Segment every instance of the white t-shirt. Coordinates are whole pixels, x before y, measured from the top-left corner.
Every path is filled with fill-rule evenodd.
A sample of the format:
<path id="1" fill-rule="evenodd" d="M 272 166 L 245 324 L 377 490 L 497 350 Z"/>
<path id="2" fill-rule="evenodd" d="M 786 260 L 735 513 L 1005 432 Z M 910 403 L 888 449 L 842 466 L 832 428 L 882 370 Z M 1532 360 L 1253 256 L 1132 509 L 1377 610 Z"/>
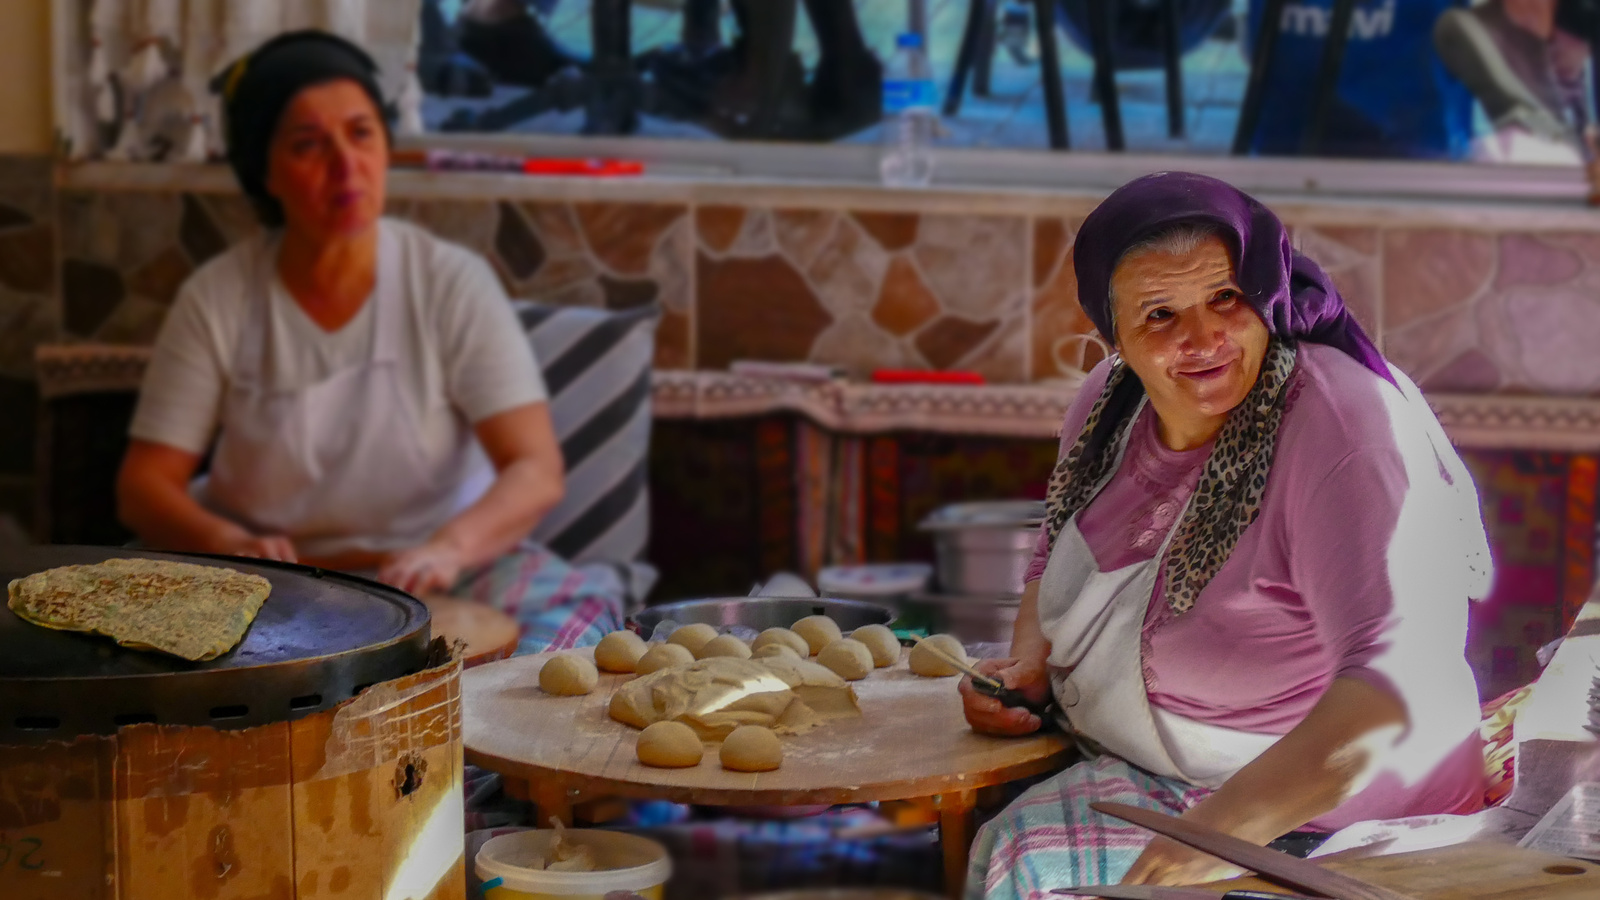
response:
<path id="1" fill-rule="evenodd" d="M 380 226 L 398 237 L 406 303 L 401 345 L 403 394 L 425 436 L 447 433 L 450 417 L 463 417 L 472 425 L 494 415 L 548 397 L 527 338 L 494 272 L 482 258 L 409 223 L 385 219 Z M 276 258 L 277 240 L 265 234 L 241 243 L 202 267 L 183 285 L 157 340 L 130 430 L 132 437 L 202 454 L 210 447 L 222 418 L 241 330 L 249 318 L 249 305 L 260 292 L 249 281 L 252 272 L 276 272 L 276 265 L 257 265 Z M 330 334 L 309 318 L 274 274 L 268 289 L 269 314 L 262 364 L 263 387 L 282 390 L 309 386 L 369 359 L 374 335 L 373 303 L 368 302 L 348 323 Z"/>

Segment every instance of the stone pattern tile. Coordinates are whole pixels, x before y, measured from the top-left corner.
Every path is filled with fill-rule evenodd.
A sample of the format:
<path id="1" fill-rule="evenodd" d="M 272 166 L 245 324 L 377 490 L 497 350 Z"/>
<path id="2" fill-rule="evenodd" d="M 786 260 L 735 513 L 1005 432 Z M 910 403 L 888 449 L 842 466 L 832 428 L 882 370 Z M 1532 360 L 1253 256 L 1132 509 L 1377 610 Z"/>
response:
<path id="1" fill-rule="evenodd" d="M 247 201 L 239 195 L 201 195 L 146 192 L 66 193 L 58 202 L 62 255 L 59 265 L 52 263 L 53 231 L 0 201 L 0 318 L 14 314 L 14 293 L 62 297 L 59 337 L 136 344 L 152 342 L 179 287 L 197 267 L 260 229 Z M 531 204 L 470 200 L 396 200 L 389 204 L 387 214 L 419 224 L 488 258 L 511 296 L 561 305 L 586 305 L 619 309 L 660 301 L 665 311 L 658 335 L 658 366 L 676 368 L 692 366 L 691 229 L 686 206 L 604 204 Z M 0 339 L 0 364 L 5 364 L 13 334 L 8 330 Z M 54 338 L 58 328 L 51 321 L 43 332 Z"/>
<path id="2" fill-rule="evenodd" d="M 997 383 L 1027 380 L 1026 295 L 1027 226 L 1023 218 L 887 213 L 789 208 L 709 206 L 695 210 L 697 324 L 697 366 L 717 370 L 740 358 L 837 365 L 859 379 L 877 368 L 969 369 Z"/>
<path id="3" fill-rule="evenodd" d="M 1499 392 L 1576 395 L 1600 393 L 1600 297 L 1600 235 L 1555 232 L 1487 233 L 1419 231 L 1390 231 L 1384 235 L 1385 347 L 1389 357 L 1427 390 L 1468 393 Z"/>
<path id="4" fill-rule="evenodd" d="M 1073 266 L 1072 245 L 1081 222 L 1039 217 L 1032 223 L 1031 308 L 1031 375 L 1033 380 L 1071 378 L 1087 372 L 1107 356 L 1111 341 L 1101 337 L 1078 303 L 1076 275 Z"/>
<path id="5" fill-rule="evenodd" d="M 664 308 L 656 363 L 663 368 L 722 368 L 739 358 L 832 363 L 861 378 L 879 367 L 974 369 L 997 383 L 1070 377 L 1090 370 L 1108 350 L 1078 306 L 1070 251 L 1079 221 L 1056 218 L 991 217 L 786 208 L 469 200 L 400 200 L 388 210 L 486 256 L 512 296 L 550 303 L 620 309 L 657 301 Z M 1354 312 L 1391 359 L 1431 391 L 1600 394 L 1600 234 L 1326 226 L 1290 224 L 1296 246 L 1326 267 Z M 0 157 L 0 378 L 30 379 L 33 346 L 50 339 L 149 343 L 182 282 L 200 265 L 258 228 L 242 196 L 146 192 L 53 193 L 47 161 Z"/>
<path id="6" fill-rule="evenodd" d="M 1293 229 L 1294 242 L 1298 250 L 1316 261 L 1327 271 L 1357 321 L 1375 342 L 1381 342 L 1383 282 L 1382 255 L 1383 240 L 1377 230 L 1368 228 L 1319 226 Z"/>

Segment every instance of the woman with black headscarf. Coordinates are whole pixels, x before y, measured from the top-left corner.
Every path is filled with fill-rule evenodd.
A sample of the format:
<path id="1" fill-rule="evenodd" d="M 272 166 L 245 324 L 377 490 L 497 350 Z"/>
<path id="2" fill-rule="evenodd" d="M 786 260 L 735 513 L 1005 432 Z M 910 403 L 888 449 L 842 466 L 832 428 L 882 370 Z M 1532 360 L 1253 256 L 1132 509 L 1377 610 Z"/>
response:
<path id="1" fill-rule="evenodd" d="M 1113 800 L 1167 812 L 1263 845 L 1294 830 L 1332 831 L 1360 820 L 1474 811 L 1482 807 L 1483 771 L 1474 680 L 1464 657 L 1468 598 L 1485 595 L 1491 570 L 1473 482 L 1414 384 L 1382 359 L 1319 266 L 1291 249 L 1285 228 L 1269 210 L 1222 181 L 1172 172 L 1138 179 L 1115 192 L 1085 220 L 1073 249 L 1080 303 L 1118 353 L 1092 373 L 1065 420 L 1061 454 L 1008 658 L 979 665 L 1036 700 L 1052 699 L 1088 758 L 1029 790 L 978 833 L 967 890 L 968 898 L 1032 898 L 1058 887 L 1104 883 L 1195 884 L 1238 873 L 1222 862 L 1093 811 L 1091 802 Z M 1038 717 L 976 693 L 962 682 L 967 718 L 979 732 L 1022 735 L 1042 727 Z"/>
<path id="2" fill-rule="evenodd" d="M 200 268 L 182 288 L 159 337 L 142 392 L 118 486 L 120 515 L 145 543 L 160 548 L 284 560 L 370 573 L 417 595 L 451 590 L 465 575 L 513 552 L 563 494 L 563 469 L 539 369 L 497 277 L 483 259 L 410 225 L 382 218 L 391 140 L 374 64 L 365 52 L 330 33 L 296 32 L 271 40 L 231 67 L 221 78 L 230 162 L 264 229 Z M 191 490 L 191 480 L 209 452 L 209 471 Z"/>

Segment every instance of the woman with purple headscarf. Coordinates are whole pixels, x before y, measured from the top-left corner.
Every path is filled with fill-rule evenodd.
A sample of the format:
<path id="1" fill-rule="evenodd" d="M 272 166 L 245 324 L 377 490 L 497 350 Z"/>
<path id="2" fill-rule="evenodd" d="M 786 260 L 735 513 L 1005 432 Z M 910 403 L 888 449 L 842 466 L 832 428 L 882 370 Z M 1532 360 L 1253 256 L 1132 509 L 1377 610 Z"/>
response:
<path id="1" fill-rule="evenodd" d="M 1292 832 L 1330 832 L 1362 820 L 1476 811 L 1482 804 L 1483 774 L 1474 681 L 1464 656 L 1468 599 L 1488 592 L 1488 548 L 1471 479 L 1414 384 L 1384 361 L 1318 265 L 1293 251 L 1281 221 L 1253 199 L 1215 178 L 1174 172 L 1141 178 L 1118 190 L 1085 220 L 1074 249 L 1080 303 L 1117 354 L 1094 370 L 1067 416 L 1034 564 L 1029 571 L 1009 658 L 979 665 L 1036 700 L 1054 698 L 1060 724 L 1076 736 L 1086 759 L 1028 790 L 978 833 L 967 889 L 968 898 L 1037 898 L 1063 886 L 1110 883 L 1194 884 L 1238 873 L 1229 865 L 1090 810 L 1091 802 L 1113 800 L 1167 812 L 1265 846 Z M 976 693 L 962 682 L 967 719 L 980 732 L 1021 735 L 1043 727 L 1038 717 Z"/>

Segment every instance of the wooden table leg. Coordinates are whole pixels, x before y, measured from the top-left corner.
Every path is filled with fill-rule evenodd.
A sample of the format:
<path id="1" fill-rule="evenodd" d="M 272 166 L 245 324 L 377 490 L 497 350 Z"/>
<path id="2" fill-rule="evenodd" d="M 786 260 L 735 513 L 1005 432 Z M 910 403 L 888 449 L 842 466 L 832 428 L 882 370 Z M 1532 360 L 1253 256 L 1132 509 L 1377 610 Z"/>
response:
<path id="1" fill-rule="evenodd" d="M 971 790 L 942 794 L 937 797 L 939 812 L 940 836 L 944 865 L 946 895 L 954 900 L 961 900 L 965 884 L 974 829 L 976 792 Z"/>
<path id="2" fill-rule="evenodd" d="M 558 819 L 565 827 L 574 825 L 573 804 L 566 783 L 555 779 L 543 779 L 533 784 L 533 801 L 536 807 L 535 822 L 541 828 L 550 827 L 552 818 Z"/>
<path id="3" fill-rule="evenodd" d="M 542 779 L 535 781 L 507 776 L 503 776 L 503 784 L 508 795 L 516 799 L 532 803 L 535 807 L 533 820 L 535 827 L 550 828 L 550 818 L 554 816 L 567 826 L 574 824 L 573 801 L 567 785 L 559 779 Z"/>

